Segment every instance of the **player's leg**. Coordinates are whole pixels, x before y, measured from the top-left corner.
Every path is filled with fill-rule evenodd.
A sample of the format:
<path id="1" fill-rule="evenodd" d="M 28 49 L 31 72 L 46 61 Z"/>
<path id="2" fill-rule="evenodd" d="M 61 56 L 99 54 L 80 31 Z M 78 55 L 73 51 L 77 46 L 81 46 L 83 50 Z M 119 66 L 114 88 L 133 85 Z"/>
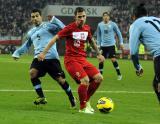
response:
<path id="1" fill-rule="evenodd" d="M 110 46 L 109 49 L 109 58 L 111 58 L 112 63 L 115 69 L 118 76 L 118 79 L 116 80 L 121 80 L 122 78 L 122 77 L 118 63 L 116 57 L 115 46 Z"/>
<path id="2" fill-rule="evenodd" d="M 35 99 L 34 104 L 38 105 L 39 104 L 46 104 L 47 102 L 42 89 L 41 85 L 41 81 L 39 79 L 40 74 L 41 76 L 45 74 L 44 71 L 43 73 L 41 69 L 40 71 L 41 66 L 40 62 L 36 59 L 35 58 L 32 62 L 30 69 L 30 78 L 33 86 L 38 96 L 36 100 Z"/>
<path id="3" fill-rule="evenodd" d="M 60 60 L 54 59 L 50 60 L 49 59 L 47 63 L 46 61 L 45 67 L 46 66 L 48 74 L 55 80 L 59 83 L 62 88 L 68 96 L 69 100 L 71 104 L 71 107 L 75 107 L 76 106 L 75 99 L 72 92 L 71 88 L 68 82 L 66 81 L 64 72 L 63 71 L 61 67 L 61 65 L 59 61 Z"/>
<path id="4" fill-rule="evenodd" d="M 122 78 L 122 77 L 118 63 L 116 59 L 117 58 L 111 58 L 112 63 L 116 71 L 118 77 L 117 80 L 121 80 Z"/>
<path id="5" fill-rule="evenodd" d="M 101 74 L 103 74 L 104 62 L 99 62 L 99 70 Z M 107 55 L 106 51 L 106 47 L 101 47 L 102 53 L 102 54 L 106 59 L 106 53 Z"/>
<path id="6" fill-rule="evenodd" d="M 100 85 L 103 79 L 103 77 L 99 72 L 96 67 L 94 67 L 91 63 L 87 62 L 89 63 L 85 65 L 88 65 L 85 67 L 85 71 L 90 78 L 90 81 L 87 93 L 87 100 L 86 98 L 87 104 L 86 103 L 87 107 L 88 108 L 92 111 L 94 111 L 94 110 L 91 106 L 89 101 L 91 96 L 94 94 Z"/>
<path id="7" fill-rule="evenodd" d="M 157 96 L 159 102 L 160 104 L 160 92 L 158 92 L 158 84 L 160 84 L 160 81 L 159 83 L 157 79 L 155 75 L 153 82 L 153 88 L 155 92 L 155 93 Z"/>
<path id="8" fill-rule="evenodd" d="M 81 64 L 77 62 L 71 61 L 72 62 L 65 63 L 66 70 L 68 71 L 68 72 L 77 83 L 79 84 L 78 88 L 78 92 L 80 104 L 80 108 L 79 112 L 91 114 L 93 114 L 93 112 L 92 112 L 86 108 L 87 91 L 88 89 L 89 83 L 89 79 Z"/>
<path id="9" fill-rule="evenodd" d="M 67 94 L 72 108 L 75 108 L 76 106 L 76 99 L 73 95 L 71 88 L 69 84 L 64 77 L 60 76 L 61 77 L 56 78 L 57 81 L 65 92 Z"/>
<path id="10" fill-rule="evenodd" d="M 104 62 L 99 62 L 99 70 L 101 74 L 103 74 Z"/>
<path id="11" fill-rule="evenodd" d="M 158 100 L 160 104 L 160 56 L 159 56 L 155 58 L 154 61 L 154 66 L 155 76 L 153 82 L 153 87 L 158 99 Z"/>
<path id="12" fill-rule="evenodd" d="M 95 75 L 94 75 L 92 80 L 90 82 L 87 93 L 87 101 L 89 101 L 91 96 L 94 94 L 100 85 L 103 79 L 103 76 L 99 73 Z"/>

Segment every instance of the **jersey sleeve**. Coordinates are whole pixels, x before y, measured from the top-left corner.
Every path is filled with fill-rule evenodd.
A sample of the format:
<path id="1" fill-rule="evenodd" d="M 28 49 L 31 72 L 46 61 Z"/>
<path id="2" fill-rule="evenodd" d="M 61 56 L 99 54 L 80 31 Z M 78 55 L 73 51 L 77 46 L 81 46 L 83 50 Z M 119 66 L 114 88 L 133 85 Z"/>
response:
<path id="1" fill-rule="evenodd" d="M 65 27 L 64 23 L 54 16 L 53 16 L 50 22 L 56 25 L 58 25 L 56 26 L 60 29 L 63 29 Z"/>
<path id="2" fill-rule="evenodd" d="M 114 30 L 116 34 L 118 37 L 120 44 L 123 44 L 123 40 L 122 35 L 116 23 L 112 23 L 114 24 Z"/>
<path id="3" fill-rule="evenodd" d="M 133 63 L 136 70 L 140 70 L 139 69 L 141 66 L 139 63 L 138 55 L 139 51 L 139 47 L 140 43 L 139 39 L 141 34 L 141 31 L 138 25 L 136 25 L 132 24 L 130 27 L 129 32 L 129 36 L 130 34 L 129 39 L 129 43 L 131 58 Z"/>
<path id="4" fill-rule="evenodd" d="M 67 26 L 60 31 L 58 33 L 59 38 L 63 38 L 69 36 L 71 31 L 71 30 L 70 26 Z"/>
<path id="5" fill-rule="evenodd" d="M 92 39 L 92 35 L 90 27 L 89 26 L 88 33 L 88 37 L 87 39 L 90 43 Z"/>
<path id="6" fill-rule="evenodd" d="M 133 55 L 138 54 L 139 50 L 140 40 L 139 42 L 140 34 L 141 34 L 140 30 L 137 25 L 131 25 L 129 31 L 129 40 L 130 54 Z"/>
<path id="7" fill-rule="evenodd" d="M 101 44 L 101 35 L 100 24 L 98 24 L 97 29 L 97 43 L 99 47 Z"/>
<path id="8" fill-rule="evenodd" d="M 19 58 L 20 56 L 21 55 L 27 52 L 29 49 L 32 43 L 32 42 L 31 38 L 27 38 L 27 39 L 23 45 L 15 51 L 12 55 L 12 57 L 16 57 Z"/>

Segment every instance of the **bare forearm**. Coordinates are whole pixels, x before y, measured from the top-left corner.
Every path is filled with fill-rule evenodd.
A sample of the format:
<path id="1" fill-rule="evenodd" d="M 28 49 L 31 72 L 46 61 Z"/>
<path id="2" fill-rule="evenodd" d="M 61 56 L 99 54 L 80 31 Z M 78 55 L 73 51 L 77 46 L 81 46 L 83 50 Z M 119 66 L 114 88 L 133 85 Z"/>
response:
<path id="1" fill-rule="evenodd" d="M 53 43 L 57 42 L 55 41 L 59 39 L 58 35 L 55 35 L 44 49 L 43 52 L 45 55 L 47 53 L 52 46 L 53 45 L 55 44 Z"/>
<path id="2" fill-rule="evenodd" d="M 94 39 L 92 37 L 92 42 L 90 43 L 91 47 L 95 50 L 97 55 L 100 55 L 101 54 L 99 49 Z"/>

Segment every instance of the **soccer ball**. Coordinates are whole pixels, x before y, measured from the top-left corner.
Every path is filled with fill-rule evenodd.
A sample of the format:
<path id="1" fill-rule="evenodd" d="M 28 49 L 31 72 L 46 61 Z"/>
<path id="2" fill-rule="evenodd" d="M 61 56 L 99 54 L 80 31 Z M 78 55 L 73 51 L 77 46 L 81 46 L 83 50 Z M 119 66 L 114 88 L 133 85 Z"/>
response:
<path id="1" fill-rule="evenodd" d="M 114 103 L 111 98 L 105 97 L 103 97 L 99 99 L 97 103 L 97 108 L 98 108 L 100 112 L 104 113 L 108 113 L 112 111 L 114 108 Z"/>

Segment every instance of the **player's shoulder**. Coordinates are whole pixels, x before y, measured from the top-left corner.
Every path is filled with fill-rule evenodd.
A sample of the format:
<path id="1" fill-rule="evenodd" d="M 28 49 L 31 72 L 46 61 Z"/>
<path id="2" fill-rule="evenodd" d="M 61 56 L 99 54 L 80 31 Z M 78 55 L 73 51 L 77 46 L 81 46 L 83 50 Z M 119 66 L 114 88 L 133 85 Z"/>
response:
<path id="1" fill-rule="evenodd" d="M 49 27 L 52 26 L 50 27 L 55 26 L 56 26 L 56 25 L 48 21 L 45 21 L 41 23 L 43 24 L 39 25 L 43 28 Z"/>
<path id="2" fill-rule="evenodd" d="M 97 24 L 99 25 L 103 25 L 105 23 L 102 21 Z"/>
<path id="3" fill-rule="evenodd" d="M 75 27 L 76 25 L 76 23 L 74 22 L 72 22 L 68 24 L 67 27 Z"/>
<path id="4" fill-rule="evenodd" d="M 109 23 L 110 25 L 117 26 L 117 23 L 113 21 L 110 20 Z"/>
<path id="5" fill-rule="evenodd" d="M 71 23 L 65 26 L 65 30 L 66 28 L 70 30 L 71 30 L 76 28 L 77 26 L 75 22 L 71 22 Z"/>
<path id="6" fill-rule="evenodd" d="M 137 19 L 133 22 L 133 25 L 138 25 L 144 23 L 145 23 L 146 20 L 149 20 L 153 17 L 143 16 L 145 17 L 141 17 Z"/>
<path id="7" fill-rule="evenodd" d="M 99 28 L 100 27 L 104 27 L 102 26 L 107 25 L 103 22 L 105 21 L 102 21 L 98 23 Z"/>
<path id="8" fill-rule="evenodd" d="M 85 28 L 90 29 L 91 28 L 90 25 L 86 24 L 84 26 Z"/>
<path id="9" fill-rule="evenodd" d="M 54 23 L 48 22 L 43 22 L 42 28 L 43 26 L 43 28 L 48 27 L 56 27 L 58 26 Z"/>
<path id="10" fill-rule="evenodd" d="M 37 28 L 35 27 L 31 27 L 31 30 L 30 28 L 28 32 L 27 33 L 28 38 L 29 37 L 35 32 Z"/>
<path id="11" fill-rule="evenodd" d="M 131 30 L 135 28 L 140 29 L 142 29 L 145 25 L 145 21 L 149 19 L 146 15 L 145 17 L 141 17 L 135 20 L 130 26 L 130 28 Z"/>

